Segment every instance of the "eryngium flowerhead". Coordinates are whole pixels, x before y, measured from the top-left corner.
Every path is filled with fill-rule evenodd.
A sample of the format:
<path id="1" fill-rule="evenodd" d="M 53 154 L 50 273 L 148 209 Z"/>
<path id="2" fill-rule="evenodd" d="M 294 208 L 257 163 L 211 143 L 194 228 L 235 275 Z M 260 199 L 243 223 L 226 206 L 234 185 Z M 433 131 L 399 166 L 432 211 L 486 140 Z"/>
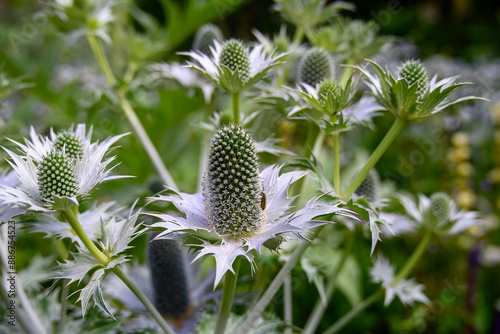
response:
<path id="1" fill-rule="evenodd" d="M 299 74 L 298 81 L 307 84 L 314 87 L 321 82 L 326 79 L 332 79 L 334 75 L 333 61 L 331 57 L 328 52 L 321 48 L 315 47 L 308 51 L 303 57 L 299 66 Z"/>
<path id="2" fill-rule="evenodd" d="M 148 263 L 151 274 L 151 280 L 153 291 L 155 307 L 163 316 L 176 319 L 185 317 L 189 310 L 190 302 L 189 289 L 185 266 L 184 254 L 180 251 L 179 244 L 176 240 L 169 240 L 164 239 L 160 240 L 152 240 L 148 245 Z"/>
<path id="3" fill-rule="evenodd" d="M 216 286 L 227 270 L 232 271 L 232 265 L 237 256 L 243 256 L 253 263 L 252 250 L 260 252 L 262 246 L 271 247 L 285 238 L 303 240 L 301 233 L 313 227 L 328 223 L 314 218 L 322 215 L 335 213 L 350 216 L 348 211 L 338 208 L 338 204 L 334 205 L 318 202 L 318 198 L 312 200 L 302 209 L 295 212 L 290 212 L 292 202 L 294 198 L 288 198 L 288 189 L 291 184 L 305 175 L 305 172 L 290 172 L 279 175 L 281 166 L 271 166 L 258 173 L 258 160 L 250 136 L 240 127 L 230 125 L 217 132 L 212 141 L 208 169 L 204 182 L 203 194 L 194 194 L 178 193 L 174 195 L 163 195 L 153 198 L 154 201 L 164 201 L 173 203 L 178 210 L 185 214 L 185 218 L 164 214 L 152 214 L 162 220 L 152 226 L 165 229 L 156 239 L 180 239 L 194 251 L 196 259 L 212 253 L 216 261 Z M 277 242 L 265 243 L 270 240 Z"/>
<path id="4" fill-rule="evenodd" d="M 250 87 L 262 79 L 270 68 L 278 64 L 285 54 L 278 54 L 267 56 L 265 51 L 262 45 L 258 44 L 250 51 L 243 43 L 237 40 L 232 39 L 221 44 L 215 40 L 210 55 L 199 51 L 193 51 L 179 54 L 190 56 L 197 62 L 195 63 L 188 62 L 189 68 L 193 68 L 201 73 L 219 88 L 225 91 L 234 92 L 238 92 Z"/>
<path id="5" fill-rule="evenodd" d="M 402 64 L 398 71 L 398 76 L 405 79 L 410 87 L 415 84 L 417 85 L 416 93 L 420 96 L 424 95 L 429 83 L 429 76 L 427 71 L 424 67 L 419 60 L 408 60 Z"/>
<path id="6" fill-rule="evenodd" d="M 214 41 L 220 42 L 224 39 L 221 31 L 216 25 L 209 23 L 200 27 L 197 32 L 194 39 L 193 46 L 193 50 L 198 51 L 204 54 L 210 54 L 210 47 L 214 47 Z"/>
<path id="7" fill-rule="evenodd" d="M 355 194 L 366 199 L 371 202 L 377 201 L 381 198 L 380 191 L 380 179 L 378 174 L 375 170 L 371 170 L 370 172 L 361 183 L 357 189 L 356 188 Z"/>
<path id="8" fill-rule="evenodd" d="M 260 225 L 262 218 L 262 210 L 261 206 L 262 194 L 261 181 L 259 175 L 259 162 L 253 140 L 245 130 L 235 125 L 231 125 L 220 130 L 212 137 L 207 172 L 204 187 L 205 210 L 209 225 L 213 226 L 221 234 L 230 234 L 234 236 L 243 236 L 256 230 Z"/>
<path id="9" fill-rule="evenodd" d="M 455 234 L 460 232 L 474 225 L 485 223 L 479 216 L 478 212 L 459 210 L 455 202 L 445 194 L 441 193 L 437 193 L 430 198 L 424 195 L 419 195 L 417 203 L 411 198 L 403 196 L 399 196 L 401 203 L 405 209 L 408 216 L 417 226 L 432 230 L 438 233 Z"/>
<path id="10" fill-rule="evenodd" d="M 58 136 L 51 128 L 50 137 L 38 135 L 32 127 L 30 133 L 31 140 L 25 139 L 25 144 L 12 141 L 20 147 L 20 153 L 18 154 L 4 148 L 12 160 L 8 161 L 16 173 L 22 187 L 14 187 L 4 186 L 0 188 L 0 200 L 31 211 L 49 211 L 61 209 L 59 199 L 68 198 L 73 204 L 78 204 L 78 198 L 85 198 L 99 183 L 119 177 L 109 175 L 111 169 L 106 168 L 115 158 L 104 159 L 111 145 L 124 135 L 111 137 L 101 142 L 91 142 L 92 128 L 87 132 L 84 124 L 78 124 L 75 129 L 71 128 Z M 59 202 L 58 206 L 54 207 L 55 201 Z"/>
<path id="11" fill-rule="evenodd" d="M 402 65 L 397 76 L 393 76 L 388 70 L 384 70 L 376 63 L 369 60 L 376 70 L 376 75 L 372 74 L 362 67 L 353 67 L 365 75 L 368 79 L 366 83 L 372 92 L 378 104 L 397 117 L 411 122 L 415 122 L 425 120 L 459 103 L 472 100 L 486 100 L 482 98 L 474 96 L 467 96 L 454 100 L 450 99 L 450 95 L 464 85 L 470 83 L 457 82 L 457 77 L 450 77 L 437 81 L 437 74 L 427 83 L 427 72 L 419 62 L 415 61 L 408 61 Z"/>
<path id="12" fill-rule="evenodd" d="M 318 97 L 318 101 L 324 106 L 326 101 L 327 101 L 329 95 L 332 95 L 333 99 L 339 96 L 341 92 L 341 88 L 338 83 L 332 80 L 327 79 L 319 83 L 319 85 L 317 91 Z"/>

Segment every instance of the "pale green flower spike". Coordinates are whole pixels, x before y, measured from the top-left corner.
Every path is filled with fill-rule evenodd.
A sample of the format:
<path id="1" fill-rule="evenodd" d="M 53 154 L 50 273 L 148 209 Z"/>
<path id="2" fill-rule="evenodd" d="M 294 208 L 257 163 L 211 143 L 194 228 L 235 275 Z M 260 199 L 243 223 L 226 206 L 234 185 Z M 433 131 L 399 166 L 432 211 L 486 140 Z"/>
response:
<path id="1" fill-rule="evenodd" d="M 78 188 L 74 166 L 70 157 L 65 155 L 60 150 L 46 155 L 38 165 L 38 184 L 41 196 L 48 201 L 52 200 L 54 196 L 64 196 L 71 197 L 77 194 Z"/>
<path id="2" fill-rule="evenodd" d="M 457 77 L 450 77 L 437 81 L 437 74 L 428 82 L 428 77 L 427 72 L 420 62 L 414 60 L 410 60 L 402 64 L 397 76 L 393 76 L 388 70 L 383 70 L 375 61 L 367 60 L 376 68 L 376 75 L 372 74 L 362 67 L 352 67 L 363 73 L 368 79 L 366 83 L 371 90 L 375 98 L 380 105 L 396 117 L 411 122 L 416 122 L 425 120 L 459 103 L 474 100 L 487 100 L 483 98 L 474 96 L 467 96 L 454 100 L 450 98 L 451 94 L 457 90 L 462 86 L 469 84 L 465 82 L 457 82 Z"/>
<path id="3" fill-rule="evenodd" d="M 223 66 L 227 68 L 232 72 L 237 72 L 243 83 L 248 81 L 249 75 L 249 53 L 248 51 L 241 41 L 232 39 L 226 42 L 225 42 L 222 48 L 219 61 L 220 66 Z"/>
<path id="4" fill-rule="evenodd" d="M 76 136 L 73 132 L 68 131 L 64 131 L 59 133 L 56 138 L 54 142 L 54 150 L 64 152 L 68 157 L 72 159 L 81 159 L 83 155 L 83 146 L 81 141 Z"/>
<path id="5" fill-rule="evenodd" d="M 209 55 L 211 51 L 210 52 L 210 47 L 214 47 L 214 41 L 221 42 L 223 41 L 223 35 L 220 29 L 213 24 L 209 23 L 200 27 L 197 32 L 194 39 L 193 46 L 193 50 L 201 52 L 201 53 Z"/>
<path id="6" fill-rule="evenodd" d="M 321 82 L 326 79 L 333 79 L 334 75 L 334 70 L 333 61 L 330 55 L 324 49 L 315 47 L 309 50 L 303 57 L 300 63 L 299 68 L 299 75 L 298 79 L 299 83 L 304 83 L 314 87 Z"/>

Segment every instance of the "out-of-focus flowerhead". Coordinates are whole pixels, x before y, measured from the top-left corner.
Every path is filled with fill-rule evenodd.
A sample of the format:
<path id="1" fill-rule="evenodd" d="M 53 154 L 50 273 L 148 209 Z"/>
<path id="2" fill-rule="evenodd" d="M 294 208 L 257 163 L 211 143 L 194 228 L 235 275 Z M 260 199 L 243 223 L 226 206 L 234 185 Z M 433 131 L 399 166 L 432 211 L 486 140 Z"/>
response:
<path id="1" fill-rule="evenodd" d="M 7 222 L 11 220 L 15 216 L 19 214 L 23 213 L 23 210 L 17 208 L 11 203 L 5 203 L 0 197 L 0 223 Z M 7 172 L 5 169 L 4 171 L 0 172 L 0 187 L 19 187 L 19 182 L 14 171 Z"/>
<path id="2" fill-rule="evenodd" d="M 262 79 L 270 68 L 276 66 L 285 55 L 281 54 L 266 56 L 263 46 L 259 44 L 253 47 L 251 51 L 240 41 L 234 39 L 230 39 L 221 44 L 214 40 L 214 47 L 210 47 L 212 56 L 197 51 L 193 51 L 179 54 L 190 56 L 197 62 L 188 62 L 188 67 L 199 71 L 219 88 L 225 91 L 234 92 L 238 92 L 250 87 Z"/>
<path id="3" fill-rule="evenodd" d="M 467 96 L 454 100 L 449 96 L 461 87 L 469 83 L 458 82 L 456 77 L 446 78 L 438 81 L 436 74 L 429 82 L 427 72 L 423 66 L 418 61 L 412 60 L 407 61 L 402 64 L 396 76 L 393 76 L 388 70 L 384 70 L 375 62 L 368 60 L 376 69 L 376 75 L 372 74 L 362 67 L 353 67 L 365 75 L 369 79 L 366 83 L 371 90 L 375 98 L 380 105 L 397 117 L 411 122 L 415 122 L 425 120 L 459 103 L 472 100 L 486 100 L 482 98 L 474 96 Z"/>
<path id="4" fill-rule="evenodd" d="M 295 26 L 308 29 L 325 22 L 337 16 L 341 10 L 347 10 L 352 11 L 356 8 L 353 4 L 341 1 L 335 1 L 327 5 L 326 0 L 275 0 L 276 4 L 274 7 L 275 10 L 280 12 L 283 18 L 287 21 L 295 25 Z"/>
<path id="5" fill-rule="evenodd" d="M 8 161 L 16 173 L 22 187 L 3 186 L 0 190 L 0 199 L 5 202 L 30 211 L 66 210 L 69 206 L 78 205 L 78 200 L 87 197 L 100 182 L 121 177 L 109 175 L 113 167 L 108 170 L 108 166 L 115 158 L 104 158 L 110 148 L 122 135 L 111 137 L 100 143 L 91 141 L 92 129 L 87 132 L 84 124 L 78 124 L 75 129 L 71 128 L 58 134 L 51 129 L 50 138 L 38 135 L 32 126 L 30 133 L 31 140 L 25 139 L 25 144 L 12 141 L 21 149 L 19 154 L 4 148 L 12 160 Z"/>
<path id="6" fill-rule="evenodd" d="M 213 24 L 209 23 L 200 27 L 197 32 L 194 39 L 193 46 L 193 51 L 198 51 L 204 54 L 210 54 L 210 47 L 214 47 L 214 41 L 221 42 L 223 41 L 223 35 L 220 29 Z"/>
<path id="7" fill-rule="evenodd" d="M 376 202 L 381 199 L 380 178 L 376 170 L 372 169 L 358 187 L 355 192 L 356 195 L 365 198 L 371 202 Z"/>
<path id="8" fill-rule="evenodd" d="M 406 211 L 407 216 L 418 226 L 432 230 L 437 233 L 447 234 L 451 235 L 459 233 L 472 226 L 485 223 L 480 217 L 478 212 L 460 210 L 454 201 L 447 195 L 443 193 L 437 193 L 430 197 L 423 195 L 418 195 L 418 202 L 411 198 L 402 195 L 398 196 L 399 199 Z"/>
<path id="9" fill-rule="evenodd" d="M 321 48 L 315 47 L 307 52 L 303 57 L 299 65 L 299 75 L 298 79 L 299 83 L 306 84 L 310 86 L 315 87 L 321 82 L 327 79 L 333 79 L 334 75 L 334 67 L 333 60 L 326 50 Z"/>
<path id="10" fill-rule="evenodd" d="M 232 271 L 233 261 L 239 256 L 243 256 L 253 263 L 252 250 L 260 252 L 262 246 L 270 247 L 275 250 L 280 240 L 287 239 L 303 240 L 301 233 L 313 227 L 328 223 L 324 221 L 311 219 L 322 215 L 335 214 L 350 216 L 349 211 L 340 209 L 337 205 L 320 203 L 317 198 L 310 201 L 306 207 L 295 212 L 290 212 L 292 199 L 287 196 L 289 185 L 304 176 L 305 172 L 289 172 L 279 176 L 280 166 L 270 166 L 259 174 L 257 158 L 253 141 L 247 132 L 238 126 L 231 125 L 219 130 L 212 139 L 210 153 L 203 194 L 192 195 L 181 193 L 174 195 L 156 197 L 152 200 L 172 202 L 186 217 L 177 217 L 167 214 L 152 214 L 163 221 L 152 226 L 166 229 L 157 238 L 181 239 L 197 254 L 196 259 L 212 253 L 216 260 L 216 286 L 227 270 Z M 268 240 L 275 240 L 274 245 L 266 244 Z"/>

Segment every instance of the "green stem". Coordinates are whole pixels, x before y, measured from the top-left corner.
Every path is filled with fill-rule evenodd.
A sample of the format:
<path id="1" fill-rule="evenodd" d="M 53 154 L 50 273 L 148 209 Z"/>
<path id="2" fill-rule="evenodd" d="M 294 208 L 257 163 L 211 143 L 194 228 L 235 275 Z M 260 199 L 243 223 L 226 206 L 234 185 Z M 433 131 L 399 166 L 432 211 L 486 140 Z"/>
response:
<path id="1" fill-rule="evenodd" d="M 341 188 L 340 181 L 341 183 L 340 172 L 340 141 L 339 139 L 340 135 L 339 133 L 335 133 L 331 136 L 333 137 L 334 153 L 334 174 L 333 181 L 334 185 L 335 193 L 339 195 L 341 192 Z"/>
<path id="2" fill-rule="evenodd" d="M 346 244 L 343 256 L 338 266 L 335 270 L 333 274 L 329 279 L 327 283 L 326 292 L 326 299 L 327 303 L 323 303 L 323 301 L 319 297 L 310 316 L 301 334 L 312 334 L 316 332 L 317 327 L 325 312 L 329 302 L 331 299 L 335 290 L 338 281 L 337 279 L 348 257 L 350 256 L 353 244 L 354 244 L 354 236 L 349 232 L 347 237 Z"/>
<path id="3" fill-rule="evenodd" d="M 406 124 L 405 119 L 397 118 L 390 129 L 385 136 L 378 146 L 369 158 L 364 166 L 354 179 L 349 186 L 342 195 L 345 200 L 349 199 L 374 166 L 400 133 Z"/>
<path id="4" fill-rule="evenodd" d="M 118 90 L 116 93 L 119 103 L 128 120 L 145 149 L 157 171 L 165 184 L 169 187 L 175 190 L 178 190 L 177 186 L 172 178 L 155 147 L 151 141 L 142 124 L 127 99 L 123 90 Z M 109 85 L 114 88 L 117 82 L 101 45 L 95 35 L 87 34 L 87 40 L 93 52 L 94 56 L 100 67 Z"/>
<path id="5" fill-rule="evenodd" d="M 118 100 L 121 107 L 133 129 L 145 149 L 157 171 L 165 184 L 169 187 L 177 191 L 178 189 L 176 184 L 162 160 L 159 154 L 144 128 L 141 122 L 134 111 L 132 107 L 126 98 L 124 90 L 119 90 L 117 93 Z"/>
<path id="6" fill-rule="evenodd" d="M 61 295 L 61 303 L 59 319 L 57 329 L 57 333 L 60 334 L 64 334 L 65 332 L 65 319 L 67 311 L 67 305 L 68 289 L 69 291 L 68 284 L 69 280 L 63 280 L 62 284 Z"/>
<path id="7" fill-rule="evenodd" d="M 294 251 L 291 256 L 273 280 L 267 289 L 253 308 L 242 325 L 236 332 L 240 334 L 244 334 L 248 332 L 253 324 L 259 317 L 260 315 L 265 309 L 279 289 L 282 284 L 293 268 L 297 263 L 311 242 L 302 242 Z M 318 235 L 321 229 L 320 226 L 314 236 Z"/>
<path id="8" fill-rule="evenodd" d="M 171 334 L 175 334 L 175 332 L 168 324 L 162 316 L 153 305 L 146 296 L 137 286 L 126 274 L 119 266 L 115 266 L 112 271 L 117 276 L 124 282 L 142 303 L 148 311 L 153 317 L 160 326 L 165 333 Z"/>
<path id="9" fill-rule="evenodd" d="M 240 93 L 238 92 L 234 92 L 232 93 L 233 105 L 233 123 L 237 125 L 239 125 L 240 121 L 239 104 L 239 97 Z"/>
<path id="10" fill-rule="evenodd" d="M 293 43 L 297 44 L 301 44 L 303 39 L 304 35 L 305 32 L 303 27 L 301 26 L 297 26 L 293 37 Z"/>
<path id="11" fill-rule="evenodd" d="M 113 88 L 117 82 L 114 76 L 108 61 L 104 52 L 96 36 L 92 34 L 87 34 L 86 36 L 89 44 L 98 63 L 108 83 Z"/>
<path id="12" fill-rule="evenodd" d="M 341 329 L 354 318 L 379 298 L 383 296 L 384 292 L 382 287 L 369 297 L 357 305 L 328 328 L 323 334 L 333 334 L 337 332 Z M 421 258 L 430 242 L 432 237 L 432 231 L 427 231 L 418 244 L 413 253 L 396 276 L 391 286 L 397 285 L 400 281 L 408 276 Z"/>
<path id="13" fill-rule="evenodd" d="M 305 200 L 309 197 L 305 195 L 307 194 L 311 179 L 308 175 L 306 175 L 303 182 L 302 183 L 300 190 L 299 196 L 299 201 L 298 205 L 301 206 L 305 204 Z M 313 147 L 312 154 L 313 156 L 318 157 L 322 149 L 325 136 L 323 132 L 319 131 L 315 142 Z"/>
<path id="14" fill-rule="evenodd" d="M 236 288 L 241 257 L 237 257 L 233 264 L 234 274 L 230 272 L 227 272 L 225 278 L 220 308 L 215 329 L 215 334 L 224 334 L 229 317 L 232 304 Z"/>
<path id="15" fill-rule="evenodd" d="M 75 212 L 72 210 L 64 210 L 66 211 L 61 211 L 61 213 L 70 225 L 75 233 L 80 239 L 83 243 L 87 249 L 102 265 L 107 266 L 110 260 L 106 255 L 99 250 L 93 242 L 88 236 L 79 222 Z"/>
<path id="16" fill-rule="evenodd" d="M 285 334 L 293 334 L 293 328 L 292 330 L 293 322 L 293 312 L 292 305 L 293 301 L 292 296 L 292 279 L 291 274 L 288 274 L 285 279 L 283 285 L 284 296 L 283 300 L 284 304 L 284 321 L 286 322 L 287 326 L 284 331 Z"/>

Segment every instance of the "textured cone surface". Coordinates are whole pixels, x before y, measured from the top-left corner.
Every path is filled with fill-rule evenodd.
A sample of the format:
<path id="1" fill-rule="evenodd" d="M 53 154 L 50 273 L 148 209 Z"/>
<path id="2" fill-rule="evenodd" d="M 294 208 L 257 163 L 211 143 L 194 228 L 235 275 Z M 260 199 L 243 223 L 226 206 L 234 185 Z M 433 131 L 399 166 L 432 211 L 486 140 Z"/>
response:
<path id="1" fill-rule="evenodd" d="M 249 71 L 249 55 L 248 51 L 241 41 L 231 39 L 224 44 L 220 56 L 220 65 L 224 65 L 234 72 L 237 70 L 241 78 L 244 82 L 248 81 L 250 69 Z"/>
<path id="2" fill-rule="evenodd" d="M 318 91 L 318 99 L 320 103 L 324 106 L 326 101 L 328 98 L 329 94 L 333 94 L 334 97 L 337 97 L 340 93 L 340 88 L 338 84 L 334 81 L 328 79 L 323 81 L 319 84 Z"/>
<path id="3" fill-rule="evenodd" d="M 375 170 L 371 170 L 370 172 L 362 182 L 359 186 L 355 192 L 357 195 L 365 198 L 369 201 L 375 201 L 379 198 L 380 184 L 380 180 L 378 175 Z"/>
<path id="4" fill-rule="evenodd" d="M 306 53 L 301 62 L 299 66 L 299 82 L 303 82 L 314 87 L 325 79 L 329 79 L 333 77 L 333 63 L 329 54 L 324 49 L 320 48 L 313 48 Z"/>
<path id="5" fill-rule="evenodd" d="M 196 34 L 193 44 L 193 49 L 207 55 L 212 55 L 210 47 L 214 47 L 214 40 L 219 42 L 223 40 L 223 36 L 221 31 L 218 27 L 214 25 L 209 23 L 204 25 L 200 27 Z"/>
<path id="6" fill-rule="evenodd" d="M 450 215 L 451 203 L 451 199 L 447 194 L 439 192 L 441 193 L 436 193 L 431 196 L 430 201 L 431 199 L 430 209 L 434 216 L 437 218 L 440 225 L 445 224 L 449 219 Z"/>
<path id="7" fill-rule="evenodd" d="M 39 164 L 38 169 L 38 184 L 41 196 L 46 200 L 52 200 L 54 195 L 61 196 L 66 196 L 70 197 L 76 195 L 78 191 L 78 184 L 75 172 L 73 161 L 61 152 L 56 151 L 46 155 Z"/>
<path id="8" fill-rule="evenodd" d="M 416 60 L 408 60 L 401 66 L 398 72 L 399 77 L 403 78 L 407 81 L 409 86 L 413 85 L 413 84 L 417 83 L 417 94 L 422 95 L 424 94 L 429 82 L 428 76 L 428 72 L 420 62 Z"/>
<path id="9" fill-rule="evenodd" d="M 75 133 L 65 131 L 58 134 L 54 142 L 54 146 L 55 150 L 63 152 L 63 147 L 67 156 L 73 159 L 81 159 L 83 155 L 83 147 L 80 139 L 76 137 Z"/>
<path id="10" fill-rule="evenodd" d="M 163 316 L 171 318 L 182 318 L 189 309 L 190 302 L 189 291 L 184 256 L 180 249 L 177 241 L 173 240 L 160 239 L 152 241 L 148 245 L 148 262 L 150 269 L 154 298 L 154 303 L 156 308 Z M 152 239 L 158 234 L 153 234 Z"/>
<path id="11" fill-rule="evenodd" d="M 207 172 L 205 179 L 204 190 L 205 210 L 210 225 L 215 227 L 218 232 L 224 234 L 230 234 L 234 236 L 243 236 L 252 232 L 259 226 L 262 218 L 261 200 L 262 198 L 261 181 L 259 176 L 258 159 L 253 141 L 247 132 L 238 126 L 231 125 L 220 130 L 212 137 Z"/>

